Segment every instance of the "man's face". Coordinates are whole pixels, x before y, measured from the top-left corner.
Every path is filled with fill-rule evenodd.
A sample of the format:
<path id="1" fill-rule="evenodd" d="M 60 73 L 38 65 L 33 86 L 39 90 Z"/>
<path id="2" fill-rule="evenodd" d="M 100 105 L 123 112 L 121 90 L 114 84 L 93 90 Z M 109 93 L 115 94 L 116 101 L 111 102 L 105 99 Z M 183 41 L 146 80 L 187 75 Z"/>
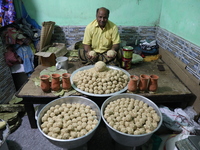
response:
<path id="1" fill-rule="evenodd" d="M 108 16 L 109 18 L 107 11 L 104 9 L 100 9 L 97 14 L 96 17 L 98 24 L 101 28 L 104 28 L 108 20 Z"/>

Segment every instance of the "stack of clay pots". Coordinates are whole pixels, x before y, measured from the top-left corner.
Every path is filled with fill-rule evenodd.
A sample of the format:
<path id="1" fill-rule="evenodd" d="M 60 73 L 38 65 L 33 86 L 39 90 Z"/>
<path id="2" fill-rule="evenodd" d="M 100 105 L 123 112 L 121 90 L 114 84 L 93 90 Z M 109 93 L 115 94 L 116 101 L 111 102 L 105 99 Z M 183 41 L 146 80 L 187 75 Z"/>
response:
<path id="1" fill-rule="evenodd" d="M 130 92 L 137 93 L 138 91 L 143 93 L 147 92 L 151 93 L 155 93 L 157 91 L 158 85 L 158 80 L 159 76 L 155 75 L 151 75 L 141 74 L 139 77 L 135 75 L 131 75 L 130 78 L 128 85 L 128 91 Z"/>
<path id="2" fill-rule="evenodd" d="M 69 90 L 71 87 L 70 78 L 71 74 L 67 73 L 62 74 L 62 81 L 61 79 L 61 75 L 59 74 L 53 73 L 55 74 L 51 74 L 51 83 L 50 80 L 50 75 L 41 75 L 40 78 L 41 82 L 40 86 L 43 91 L 47 93 L 53 91 L 60 91 L 61 89 L 65 90 Z"/>

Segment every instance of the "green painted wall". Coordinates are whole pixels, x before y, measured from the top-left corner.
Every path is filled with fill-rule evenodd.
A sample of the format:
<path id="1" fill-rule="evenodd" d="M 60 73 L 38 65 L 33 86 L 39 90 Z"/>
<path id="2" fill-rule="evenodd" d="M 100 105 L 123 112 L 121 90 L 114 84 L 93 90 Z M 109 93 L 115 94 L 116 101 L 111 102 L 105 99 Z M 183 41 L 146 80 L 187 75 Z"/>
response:
<path id="1" fill-rule="evenodd" d="M 38 24 L 41 25 L 43 21 L 55 21 L 57 25 L 61 26 L 65 26 L 69 25 L 74 26 L 84 26 L 91 22 L 95 17 L 96 8 L 104 6 L 111 10 L 109 19 L 115 23 L 119 26 L 153 26 L 157 25 L 199 46 L 200 46 L 200 0 L 100 0 L 102 1 L 94 0 L 70 0 L 72 1 L 66 0 L 23 0 L 25 6 L 30 16 L 37 21 Z"/>
<path id="2" fill-rule="evenodd" d="M 159 26 L 193 43 L 199 46 L 200 46 L 200 0 L 163 0 L 162 7 L 162 9 L 160 17 L 160 22 Z"/>
<path id="3" fill-rule="evenodd" d="M 161 9 L 162 0 L 118 0 L 83 0 L 85 1 L 79 0 L 23 0 L 25 6 L 27 11 L 31 17 L 37 21 L 40 26 L 43 21 L 55 21 L 57 25 L 63 26 L 70 25 L 74 26 L 75 25 L 79 26 L 86 25 L 90 22 L 95 19 L 96 9 L 100 7 L 107 7 L 110 11 L 110 17 L 109 19 L 118 25 L 127 26 L 153 26 L 158 23 L 159 16 Z"/>

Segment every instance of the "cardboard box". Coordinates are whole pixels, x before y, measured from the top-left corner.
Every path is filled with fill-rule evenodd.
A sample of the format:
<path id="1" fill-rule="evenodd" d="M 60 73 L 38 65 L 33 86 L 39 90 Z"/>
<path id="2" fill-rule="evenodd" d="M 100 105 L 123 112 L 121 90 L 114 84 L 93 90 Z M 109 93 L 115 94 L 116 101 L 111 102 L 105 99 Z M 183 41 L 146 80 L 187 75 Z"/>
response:
<path id="1" fill-rule="evenodd" d="M 49 67 L 54 66 L 55 66 L 56 62 L 56 58 L 62 56 L 63 56 L 67 53 L 67 49 L 64 43 L 54 43 L 51 45 L 49 45 L 45 47 L 40 51 L 42 52 L 39 52 L 35 53 L 35 55 L 40 57 L 40 60 L 39 58 L 41 65 Z"/>

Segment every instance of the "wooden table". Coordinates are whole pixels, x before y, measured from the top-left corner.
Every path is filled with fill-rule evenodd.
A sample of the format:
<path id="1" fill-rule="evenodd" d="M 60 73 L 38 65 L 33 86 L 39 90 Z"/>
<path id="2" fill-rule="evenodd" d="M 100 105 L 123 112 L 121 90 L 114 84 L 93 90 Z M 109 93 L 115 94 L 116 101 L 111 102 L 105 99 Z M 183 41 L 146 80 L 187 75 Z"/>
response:
<path id="1" fill-rule="evenodd" d="M 193 104 L 194 100 L 195 100 L 196 96 L 190 92 L 186 86 L 178 79 L 170 69 L 163 61 L 159 59 L 160 60 L 149 62 L 145 62 L 138 64 L 133 65 L 131 70 L 127 71 L 132 75 L 149 74 L 147 75 L 155 74 L 159 76 L 158 84 L 158 88 L 157 92 L 153 94 L 147 93 L 137 93 L 135 94 L 139 94 L 148 98 L 157 104 L 161 104 L 174 107 L 179 107 L 184 108 L 189 105 Z M 32 79 L 36 77 L 39 77 L 40 72 L 47 67 L 43 66 L 40 65 L 35 68 L 35 70 L 27 82 L 21 88 L 16 94 L 17 97 L 23 98 L 22 103 L 24 104 L 26 112 L 27 112 L 30 124 L 32 128 L 37 128 L 37 126 L 35 118 L 35 112 L 33 104 L 46 104 L 55 99 L 60 97 L 58 97 L 51 93 L 44 93 L 41 89 L 41 88 L 35 85 L 33 80 Z M 71 73 L 77 69 L 83 66 L 80 62 L 69 62 L 69 67 L 68 72 Z M 99 106 L 100 107 L 107 97 L 94 97 L 85 95 L 81 95 L 87 97 L 91 99 L 96 102 Z M 159 71 L 157 65 L 160 64 L 164 66 L 165 70 L 166 71 Z"/>

